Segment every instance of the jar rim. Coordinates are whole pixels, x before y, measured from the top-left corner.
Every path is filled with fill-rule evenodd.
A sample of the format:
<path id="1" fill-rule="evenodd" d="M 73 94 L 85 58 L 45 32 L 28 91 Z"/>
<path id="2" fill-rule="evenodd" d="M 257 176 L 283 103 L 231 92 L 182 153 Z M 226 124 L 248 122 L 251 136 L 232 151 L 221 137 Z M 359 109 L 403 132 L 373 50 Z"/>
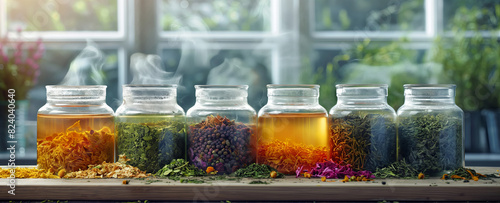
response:
<path id="1" fill-rule="evenodd" d="M 306 88 L 308 89 L 319 88 L 320 86 L 316 84 L 269 84 L 265 86 L 268 88 L 282 89 L 286 88 L 287 89 L 298 88 Z"/>
<path id="2" fill-rule="evenodd" d="M 173 84 L 171 85 L 138 85 L 129 84 L 125 85 L 122 85 L 123 89 L 155 89 L 160 88 L 158 89 L 170 88 L 177 89 L 178 85 Z"/>
<path id="3" fill-rule="evenodd" d="M 405 84 L 402 86 L 406 89 L 422 89 L 420 88 L 427 89 L 435 89 L 450 88 L 454 88 L 457 86 L 454 84 Z"/>
<path id="4" fill-rule="evenodd" d="M 108 86 L 106 85 L 80 85 L 76 86 L 68 85 L 46 85 L 46 88 L 55 89 L 84 89 L 88 88 L 89 89 L 94 89 L 105 88 Z"/>
<path id="5" fill-rule="evenodd" d="M 124 84 L 126 85 L 122 85 L 122 87 L 133 88 L 137 87 L 140 88 L 176 88 L 179 86 L 176 84 L 161 85 L 145 84 Z"/>
<path id="6" fill-rule="evenodd" d="M 353 87 L 360 88 L 388 88 L 388 85 L 386 84 L 338 84 L 334 87 L 339 88 L 355 88 Z"/>
<path id="7" fill-rule="evenodd" d="M 248 85 L 195 85 L 195 89 L 236 89 L 248 89 Z"/>

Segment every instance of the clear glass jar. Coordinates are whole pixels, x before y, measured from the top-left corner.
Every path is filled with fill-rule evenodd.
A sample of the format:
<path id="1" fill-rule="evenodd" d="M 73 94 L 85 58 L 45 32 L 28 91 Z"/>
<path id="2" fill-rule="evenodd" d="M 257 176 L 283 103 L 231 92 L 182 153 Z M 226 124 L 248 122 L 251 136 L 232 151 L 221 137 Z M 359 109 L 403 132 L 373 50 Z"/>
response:
<path id="1" fill-rule="evenodd" d="M 455 103 L 455 90 L 456 86 L 448 84 L 432 85 L 408 84 L 404 86 L 405 103 L 397 110 L 398 118 L 398 147 L 400 151 L 400 158 L 404 159 L 413 167 L 418 171 L 431 176 L 438 176 L 464 166 L 463 129 L 463 112 Z"/>
<path id="2" fill-rule="evenodd" d="M 155 173 L 174 159 L 186 159 L 186 127 L 185 114 L 183 110 L 177 103 L 177 85 L 123 85 L 123 103 L 117 110 L 115 114 L 116 144 L 116 155 L 125 155 L 129 160 L 127 163 L 140 169 L 151 173 Z"/>
<path id="3" fill-rule="evenodd" d="M 189 161 L 201 169 L 205 170 L 209 167 L 212 167 L 221 174 L 228 174 L 247 166 L 255 162 L 255 144 L 256 112 L 247 102 L 247 85 L 236 86 L 226 85 L 196 85 L 196 102 L 194 106 L 187 111 L 187 118 L 189 126 L 188 135 L 188 157 Z"/>
<path id="4" fill-rule="evenodd" d="M 317 162 L 321 162 L 330 158 L 330 148 L 328 142 L 327 119 L 328 115 L 326 110 L 319 103 L 319 85 L 267 85 L 268 91 L 268 103 L 259 111 L 258 124 L 258 145 L 257 162 L 261 164 L 266 164 L 275 168 L 282 173 L 292 175 L 300 167 L 308 168 L 314 167 Z"/>
<path id="5" fill-rule="evenodd" d="M 396 113 L 394 109 L 387 104 L 388 85 L 366 84 L 352 85 L 344 84 L 336 85 L 337 103 L 329 112 L 330 116 L 329 123 L 330 142 L 332 147 L 332 160 L 338 163 L 345 163 L 349 164 L 356 170 L 367 170 L 374 171 L 378 168 L 383 168 L 396 161 Z"/>
<path id="6" fill-rule="evenodd" d="M 106 86 L 97 85 L 93 86 L 50 86 L 46 86 L 47 94 L 47 103 L 39 109 L 37 117 L 37 159 L 38 167 L 42 169 L 46 169 L 52 172 L 57 172 L 63 170 L 69 172 L 88 169 L 88 165 L 100 164 L 104 162 L 114 162 L 114 125 L 113 110 L 105 103 L 106 93 Z"/>

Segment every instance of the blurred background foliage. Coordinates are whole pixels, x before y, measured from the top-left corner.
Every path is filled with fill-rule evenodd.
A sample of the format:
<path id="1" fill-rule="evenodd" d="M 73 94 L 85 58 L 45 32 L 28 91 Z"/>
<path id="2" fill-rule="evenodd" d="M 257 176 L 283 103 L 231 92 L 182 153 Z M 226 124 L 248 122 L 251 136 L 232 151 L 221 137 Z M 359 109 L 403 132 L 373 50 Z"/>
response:
<path id="1" fill-rule="evenodd" d="M 164 31 L 196 31 L 200 32 L 207 31 L 270 31 L 270 0 L 251 1 L 229 0 L 200 0 L 196 1 L 176 0 L 163 0 L 162 8 L 163 15 L 161 19 L 162 27 Z"/>
<path id="2" fill-rule="evenodd" d="M 400 30 L 413 30 L 421 31 L 425 30 L 425 24 L 421 23 L 425 21 L 425 13 L 423 5 L 424 0 L 405 0 L 393 1 L 379 0 L 364 1 L 354 0 L 350 1 L 340 0 L 316 0 L 314 13 L 315 21 L 315 31 L 340 30 L 358 30 L 377 31 Z"/>
<path id="3" fill-rule="evenodd" d="M 396 110 L 404 103 L 403 84 L 418 83 L 453 83 L 457 85 L 456 103 L 462 108 L 469 111 L 494 108 L 500 108 L 500 72 L 498 68 L 500 63 L 499 28 L 498 17 L 500 13 L 500 1 L 496 0 L 482 1 L 464 0 L 444 1 L 445 8 L 444 13 L 445 32 L 433 41 L 430 49 L 421 49 L 409 48 L 412 42 L 411 38 L 404 37 L 397 41 L 389 42 L 376 42 L 367 37 L 346 49 L 330 54 L 330 60 L 312 64 L 308 59 L 303 65 L 313 64 L 312 73 L 306 69 L 302 80 L 307 83 L 316 83 L 321 85 L 321 92 L 320 103 L 327 108 L 331 108 L 336 103 L 335 84 L 348 83 L 385 83 L 390 85 L 389 90 L 388 102 Z M 423 1 L 396 1 L 401 4 L 388 5 L 375 1 L 371 2 L 367 9 L 382 6 L 379 11 L 363 12 L 349 12 L 349 5 L 338 6 L 337 3 L 350 4 L 344 1 L 318 0 L 316 7 L 316 20 L 323 19 L 316 24 L 316 30 L 374 30 L 396 30 L 405 31 L 411 28 L 408 32 L 423 30 L 424 22 L 415 24 L 423 9 Z M 373 16 L 391 16 L 383 20 L 377 21 L 376 27 L 371 24 Z M 313 58 L 321 58 L 328 57 L 320 50 L 313 54 Z M 407 16 L 407 11 L 417 16 L 414 20 Z M 337 10 L 338 17 L 330 15 L 331 10 Z M 361 21 L 355 24 L 364 26 L 354 27 L 347 22 L 354 22 Z M 355 0 L 350 6 L 356 6 Z M 330 21 L 337 18 L 339 21 Z M 337 8 L 332 7 L 337 4 Z"/>
<path id="4" fill-rule="evenodd" d="M 32 0 L 12 0 L 7 2 L 7 6 L 9 11 L 7 14 L 9 30 L 14 31 L 18 29 L 26 31 L 114 31 L 118 30 L 117 0 L 40 0 L 36 1 Z"/>
<path id="5" fill-rule="evenodd" d="M 479 5 L 475 4 L 471 5 L 471 1 L 459 1 L 463 5 L 456 9 L 455 14 L 448 22 L 448 27 L 453 33 L 452 37 L 444 36 L 439 37 L 435 40 L 433 49 L 430 54 L 431 60 L 442 65 L 444 73 L 440 81 L 457 84 L 457 104 L 466 110 L 491 109 L 500 107 L 500 46 L 498 42 L 498 36 L 500 29 L 499 21 L 500 9 L 500 4 L 496 1 L 480 1 Z"/>

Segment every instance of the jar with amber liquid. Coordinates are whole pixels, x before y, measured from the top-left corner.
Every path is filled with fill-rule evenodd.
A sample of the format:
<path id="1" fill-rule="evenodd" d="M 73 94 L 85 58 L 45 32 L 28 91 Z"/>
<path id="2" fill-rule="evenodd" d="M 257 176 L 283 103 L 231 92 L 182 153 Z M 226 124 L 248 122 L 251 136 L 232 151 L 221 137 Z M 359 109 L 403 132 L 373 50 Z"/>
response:
<path id="1" fill-rule="evenodd" d="M 260 110 L 258 115 L 257 156 L 257 163 L 270 165 L 282 173 L 292 175 L 300 166 L 305 169 L 314 167 L 317 162 L 322 162 L 330 158 L 330 148 L 328 143 L 327 112 L 319 103 L 319 85 L 267 85 L 268 91 L 268 103 Z"/>
<path id="2" fill-rule="evenodd" d="M 113 110 L 105 103 L 106 93 L 106 86 L 97 85 L 87 86 L 50 86 L 46 86 L 47 94 L 47 103 L 39 109 L 37 116 L 37 160 L 38 168 L 47 170 L 54 173 L 62 171 L 69 172 L 87 169 L 89 165 L 93 165 L 100 164 L 104 162 L 114 162 L 114 125 Z"/>

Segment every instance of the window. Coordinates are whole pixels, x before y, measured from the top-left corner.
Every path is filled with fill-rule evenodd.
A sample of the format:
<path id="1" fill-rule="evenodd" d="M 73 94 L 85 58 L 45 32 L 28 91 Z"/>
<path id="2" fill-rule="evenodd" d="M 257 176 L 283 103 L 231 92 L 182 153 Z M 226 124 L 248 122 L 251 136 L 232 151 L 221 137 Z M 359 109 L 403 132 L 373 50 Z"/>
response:
<path id="1" fill-rule="evenodd" d="M 32 45 L 41 36 L 46 47 L 45 55 L 40 63 L 41 71 L 38 84 L 29 91 L 29 106 L 26 126 L 26 162 L 34 164 L 36 145 L 36 112 L 46 102 L 45 85 L 58 84 L 66 73 L 71 62 L 87 44 L 87 40 L 94 41 L 107 57 L 102 72 L 106 76 L 107 102 L 115 111 L 121 102 L 121 85 L 130 83 L 133 77 L 129 69 L 129 57 L 136 52 L 161 55 L 164 70 L 182 75 L 178 92 L 178 103 L 186 110 L 194 104 L 194 84 L 249 84 L 249 104 L 258 111 L 267 101 L 265 84 L 280 84 L 313 83 L 321 84 L 321 104 L 329 110 L 335 103 L 335 83 L 387 83 L 391 85 L 389 101 L 396 109 L 402 102 L 402 83 L 440 83 L 448 69 L 444 66 L 435 65 L 445 56 L 436 55 L 436 37 L 442 36 L 444 40 L 462 36 L 457 30 L 463 30 L 463 40 L 470 40 L 477 36 L 492 37 L 499 36 L 498 12 L 500 7 L 500 0 L 371 0 L 256 0 L 252 1 L 232 0 L 54 0 L 41 1 L 32 0 L 0 0 L 0 36 L 8 35 L 13 42 L 22 41 Z M 491 100 L 472 100 L 464 104 L 470 110 L 477 104 L 487 104 Z M 458 93 L 457 98 L 465 97 L 473 93 Z M 24 30 L 19 36 L 17 30 Z M 1 158 L 5 159 L 5 151 Z"/>

